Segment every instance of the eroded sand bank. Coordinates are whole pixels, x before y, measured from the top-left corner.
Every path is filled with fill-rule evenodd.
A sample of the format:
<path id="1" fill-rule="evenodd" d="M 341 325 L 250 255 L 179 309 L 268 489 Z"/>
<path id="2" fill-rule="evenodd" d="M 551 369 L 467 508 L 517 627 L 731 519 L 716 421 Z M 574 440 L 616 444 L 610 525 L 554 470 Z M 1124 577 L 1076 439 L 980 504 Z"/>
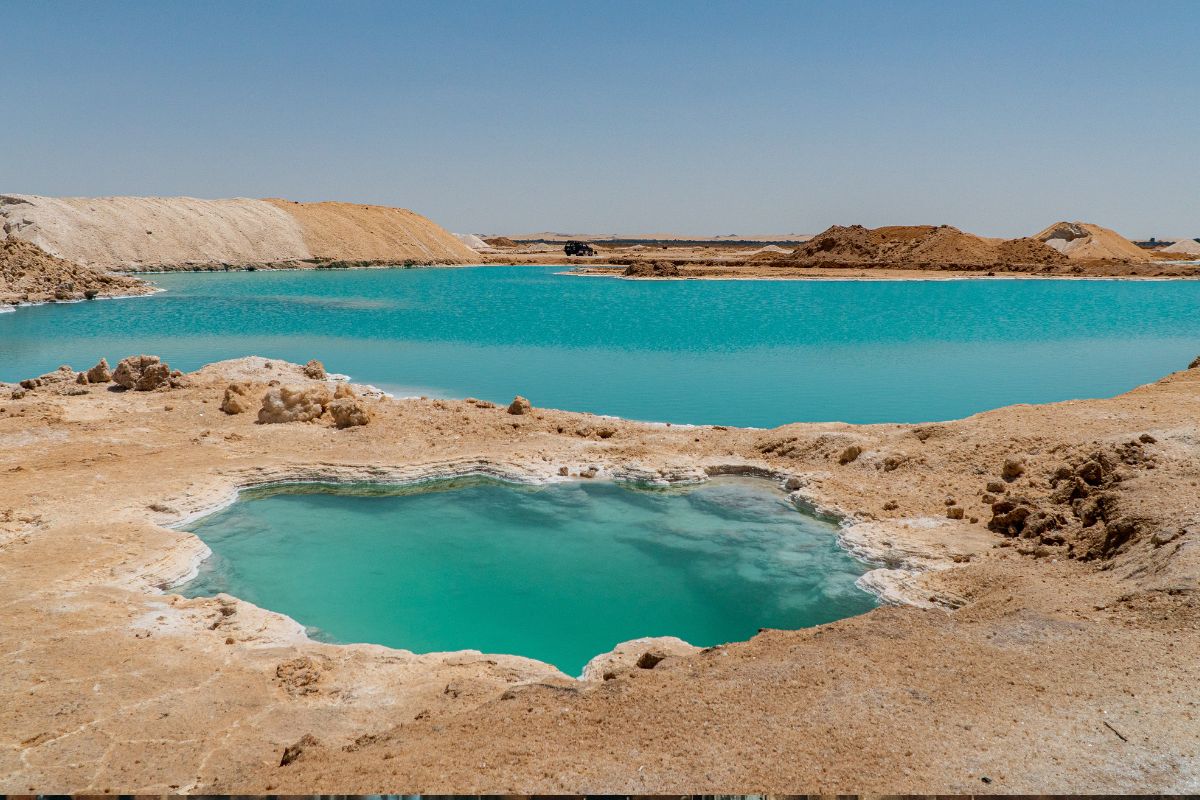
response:
<path id="1" fill-rule="evenodd" d="M 246 359 L 206 367 L 167 391 L 115 392 L 107 385 L 52 384 L 0 402 L 0 576 L 0 790 L 265 793 L 374 791 L 384 787 L 430 792 L 778 792 L 1189 791 L 1200 787 L 1200 620 L 1196 593 L 1200 564 L 1200 369 L 1186 370 L 1114 399 L 1006 408 L 950 423 L 915 425 L 796 424 L 772 430 L 647 425 L 537 408 L 525 416 L 465 401 L 370 399 L 371 423 L 339 431 L 326 421 L 259 425 L 253 413 L 227 415 L 218 410 L 230 379 L 252 382 L 252 397 L 270 382 L 311 383 L 296 366 Z M 239 486 L 295 479 L 399 480 L 481 471 L 515 480 L 561 479 L 567 477 L 694 480 L 721 473 L 759 474 L 790 486 L 795 500 L 844 518 L 846 543 L 885 565 L 868 578 L 874 588 L 905 603 L 815 629 L 765 632 L 749 641 L 693 653 L 669 643 L 644 642 L 581 682 L 526 658 L 468 653 L 419 655 L 369 645 L 335 646 L 309 641 L 295 622 L 233 598 L 185 600 L 163 589 L 189 573 L 205 549 L 195 536 L 165 527 L 227 501 Z M 648 670 L 634 666 L 638 653 L 658 648 L 667 657 Z"/>

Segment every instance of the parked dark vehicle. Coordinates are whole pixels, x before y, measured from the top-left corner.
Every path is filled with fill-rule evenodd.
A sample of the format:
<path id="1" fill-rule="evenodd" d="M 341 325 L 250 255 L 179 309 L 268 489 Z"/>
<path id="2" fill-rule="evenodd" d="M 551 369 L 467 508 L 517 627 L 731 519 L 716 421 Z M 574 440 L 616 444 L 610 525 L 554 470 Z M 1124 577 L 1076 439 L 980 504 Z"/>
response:
<path id="1" fill-rule="evenodd" d="M 564 251 L 567 256 L 595 256 L 595 251 L 591 246 L 585 243 L 577 241 L 568 241 L 564 247 Z"/>

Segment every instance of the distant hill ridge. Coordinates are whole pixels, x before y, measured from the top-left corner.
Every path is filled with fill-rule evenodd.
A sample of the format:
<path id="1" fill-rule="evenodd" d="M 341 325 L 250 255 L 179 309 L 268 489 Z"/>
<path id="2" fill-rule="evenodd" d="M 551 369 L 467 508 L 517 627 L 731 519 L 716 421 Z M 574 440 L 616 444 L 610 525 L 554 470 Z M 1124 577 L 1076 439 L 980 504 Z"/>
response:
<path id="1" fill-rule="evenodd" d="M 447 231 L 421 215 L 405 209 L 339 202 L 302 203 L 275 198 L 264 200 L 242 198 L 210 200 L 182 197 L 129 197 L 61 198 L 5 193 L 0 196 L 0 225 L 6 237 L 32 242 L 51 255 L 92 267 L 134 269 L 217 263 L 236 265 L 308 260 L 382 261 L 457 264 L 478 261 L 477 255 Z"/>

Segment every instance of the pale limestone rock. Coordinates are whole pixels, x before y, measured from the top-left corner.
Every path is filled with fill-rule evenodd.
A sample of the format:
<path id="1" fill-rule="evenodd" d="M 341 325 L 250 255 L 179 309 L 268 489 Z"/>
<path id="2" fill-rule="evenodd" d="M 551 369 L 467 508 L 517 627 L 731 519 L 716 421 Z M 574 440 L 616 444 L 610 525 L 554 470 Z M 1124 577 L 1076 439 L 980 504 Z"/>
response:
<path id="1" fill-rule="evenodd" d="M 327 377 L 326 371 L 321 361 L 312 358 L 302 369 L 306 377 L 316 380 L 325 380 Z"/>
<path id="2" fill-rule="evenodd" d="M 347 397 L 332 400 L 328 407 L 337 428 L 341 429 L 356 426 L 366 425 L 370 419 L 370 414 L 367 408 L 359 400 Z"/>
<path id="3" fill-rule="evenodd" d="M 263 424 L 310 421 L 321 416 L 331 401 L 330 391 L 323 384 L 309 387 L 283 386 L 269 390 L 262 398 L 262 405 L 258 414 L 258 421 Z"/>
<path id="4" fill-rule="evenodd" d="M 156 355 L 139 355 L 125 358 L 118 365 L 112 376 L 113 381 L 128 390 L 143 391 L 150 391 L 170 385 L 173 378 L 182 377 L 179 373 L 173 374 L 167 363 L 161 361 Z"/>
<path id="5" fill-rule="evenodd" d="M 518 395 L 512 401 L 508 408 L 508 414 L 521 415 L 529 414 L 532 410 L 531 403 L 525 398 Z"/>
<path id="6" fill-rule="evenodd" d="M 106 358 L 101 358 L 99 362 L 87 371 L 87 378 L 89 383 L 94 384 L 107 383 L 112 381 L 112 373 Z"/>

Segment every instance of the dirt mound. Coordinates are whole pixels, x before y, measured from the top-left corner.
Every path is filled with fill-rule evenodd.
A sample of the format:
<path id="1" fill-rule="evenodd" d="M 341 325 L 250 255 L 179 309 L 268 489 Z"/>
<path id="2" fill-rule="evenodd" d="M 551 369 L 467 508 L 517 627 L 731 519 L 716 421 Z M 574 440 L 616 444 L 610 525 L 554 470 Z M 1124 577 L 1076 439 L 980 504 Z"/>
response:
<path id="1" fill-rule="evenodd" d="M 628 265 L 621 274 L 628 277 L 677 277 L 681 274 L 678 266 L 668 261 L 637 261 Z"/>
<path id="2" fill-rule="evenodd" d="M 151 292 L 151 287 L 136 279 L 108 274 L 49 254 L 34 244 L 17 238 L 0 238 L 0 304 L 10 304 L 80 299 L 111 296 L 145 294 Z"/>
<path id="3" fill-rule="evenodd" d="M 491 247 L 500 248 L 514 248 L 519 246 L 517 242 L 507 237 L 502 236 L 500 237 L 493 237 L 484 239 L 484 242 Z"/>
<path id="4" fill-rule="evenodd" d="M 474 263 L 478 255 L 447 231 L 426 218 L 407 209 L 338 202 L 303 203 L 269 197 L 265 203 L 285 212 L 299 223 L 305 244 L 313 257 L 344 260 L 389 261 L 401 262 L 411 260 L 423 263 Z"/>
<path id="5" fill-rule="evenodd" d="M 1133 243 L 1111 230 L 1094 224 L 1079 222 L 1057 222 L 1032 237 L 1062 253 L 1072 260 L 1095 260 L 1099 259 L 1144 261 L 1150 259 L 1150 255 Z"/>
<path id="6" fill-rule="evenodd" d="M 1065 263 L 1066 257 L 1042 243 L 1029 239 L 1004 240 L 988 239 L 964 232 L 951 226 L 892 226 L 870 229 L 857 225 L 847 227 L 833 226 L 810 240 L 798 246 L 791 257 L 780 262 L 808 264 L 935 265 L 960 265 L 993 266 L 1005 264 L 1026 264 L 1049 265 Z"/>
<path id="7" fill-rule="evenodd" d="M 1171 245 L 1163 248 L 1158 252 L 1187 255 L 1200 255 L 1200 242 L 1194 239 L 1186 238 L 1175 242 Z"/>

